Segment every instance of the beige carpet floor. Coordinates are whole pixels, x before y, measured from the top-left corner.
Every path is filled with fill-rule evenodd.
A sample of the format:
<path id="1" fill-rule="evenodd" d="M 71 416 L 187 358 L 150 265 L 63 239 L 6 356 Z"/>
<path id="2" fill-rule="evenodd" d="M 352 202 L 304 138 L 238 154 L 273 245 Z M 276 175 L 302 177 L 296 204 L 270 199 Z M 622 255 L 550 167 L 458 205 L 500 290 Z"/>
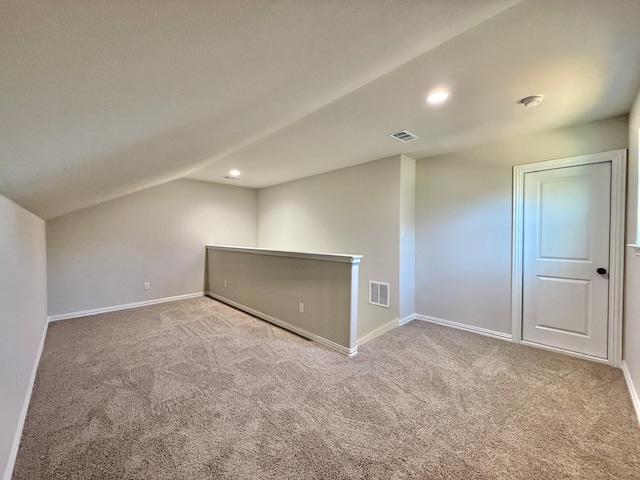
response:
<path id="1" fill-rule="evenodd" d="M 578 359 L 416 321 L 367 343 L 355 358 L 346 357 L 205 297 L 54 323 L 49 328 L 14 473 L 14 479 L 261 479 L 265 478 L 326 479 L 395 478 L 456 479 L 640 479 L 640 430 L 621 371 Z"/>

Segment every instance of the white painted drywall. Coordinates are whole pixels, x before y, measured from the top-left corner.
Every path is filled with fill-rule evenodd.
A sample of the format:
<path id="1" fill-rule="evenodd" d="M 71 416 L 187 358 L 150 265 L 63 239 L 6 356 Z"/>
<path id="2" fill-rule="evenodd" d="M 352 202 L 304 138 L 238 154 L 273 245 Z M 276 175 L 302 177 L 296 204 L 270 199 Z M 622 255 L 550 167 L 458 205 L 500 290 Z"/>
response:
<path id="1" fill-rule="evenodd" d="M 416 313 L 510 334 L 511 265 L 512 169 L 514 165 L 624 148 L 628 145 L 628 116 L 621 116 L 601 121 L 537 134 L 514 137 L 500 143 L 418 161 L 416 180 Z"/>
<path id="2" fill-rule="evenodd" d="M 214 243 L 250 246 L 257 246 L 257 191 L 250 189 L 183 179 L 145 190 L 50 220 L 47 225 L 49 316 L 108 307 L 205 291 L 205 245 Z M 143 290 L 143 282 L 150 282 L 150 290 Z"/>
<path id="3" fill-rule="evenodd" d="M 9 479 L 15 456 L 30 391 L 31 381 L 35 374 L 42 341 L 45 333 L 47 316 L 45 221 L 0 195 L 0 474 Z M 18 386 L 17 375 L 19 371 L 21 380 Z"/>
<path id="4" fill-rule="evenodd" d="M 286 250 L 354 254 L 363 255 L 359 273 L 358 333 L 359 339 L 397 319 L 399 314 L 399 244 L 400 208 L 400 173 L 401 156 L 395 156 L 259 190 L 258 199 L 259 208 L 258 223 L 259 247 Z M 368 286 L 370 280 L 390 283 L 390 309 L 368 304 Z"/>
<path id="5" fill-rule="evenodd" d="M 640 258 L 634 249 L 626 249 L 625 282 L 625 304 L 623 357 L 636 390 L 640 389 Z M 640 225 L 638 218 L 638 197 L 639 152 L 640 146 L 639 138 L 640 132 L 640 92 L 630 113 L 629 124 L 628 184 L 627 202 L 628 206 L 627 215 L 627 237 L 628 243 L 635 244 L 640 243 L 640 232 L 635 231 Z"/>
<path id="6" fill-rule="evenodd" d="M 415 314 L 415 193 L 416 161 L 402 154 L 401 159 L 400 200 L 400 241 L 399 264 L 399 319 L 405 319 Z"/>

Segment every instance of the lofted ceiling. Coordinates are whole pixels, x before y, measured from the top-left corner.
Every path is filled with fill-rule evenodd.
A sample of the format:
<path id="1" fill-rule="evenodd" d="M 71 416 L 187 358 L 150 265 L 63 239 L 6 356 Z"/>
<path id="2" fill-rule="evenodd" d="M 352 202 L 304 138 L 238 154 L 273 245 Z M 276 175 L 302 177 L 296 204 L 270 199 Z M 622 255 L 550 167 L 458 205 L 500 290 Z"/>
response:
<path id="1" fill-rule="evenodd" d="M 400 153 L 420 158 L 495 141 L 507 136 L 565 126 L 627 113 L 640 85 L 640 2 L 636 0 L 307 0 L 184 0 L 179 2 L 100 0 L 2 0 L 0 23 L 0 193 L 46 219 L 182 177 L 221 182 L 232 167 L 241 170 L 244 175 L 232 184 L 259 188 Z M 442 86 L 451 89 L 451 100 L 437 107 L 427 107 L 423 98 L 430 89 Z M 544 92 L 545 100 L 538 108 L 526 109 L 517 103 L 523 96 Z M 421 138 L 402 145 L 386 135 L 405 128 Z"/>

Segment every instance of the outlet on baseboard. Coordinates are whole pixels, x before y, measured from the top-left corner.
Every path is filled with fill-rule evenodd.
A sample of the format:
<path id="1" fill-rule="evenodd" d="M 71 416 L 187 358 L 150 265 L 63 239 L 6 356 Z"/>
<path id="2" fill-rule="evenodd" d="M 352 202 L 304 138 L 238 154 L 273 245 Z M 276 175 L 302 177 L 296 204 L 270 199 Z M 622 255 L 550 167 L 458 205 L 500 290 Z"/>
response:
<path id="1" fill-rule="evenodd" d="M 299 311 L 300 313 L 304 313 L 304 305 L 301 301 L 299 304 Z"/>
<path id="2" fill-rule="evenodd" d="M 149 282 L 146 282 L 143 284 L 144 290 L 150 290 L 150 284 Z"/>

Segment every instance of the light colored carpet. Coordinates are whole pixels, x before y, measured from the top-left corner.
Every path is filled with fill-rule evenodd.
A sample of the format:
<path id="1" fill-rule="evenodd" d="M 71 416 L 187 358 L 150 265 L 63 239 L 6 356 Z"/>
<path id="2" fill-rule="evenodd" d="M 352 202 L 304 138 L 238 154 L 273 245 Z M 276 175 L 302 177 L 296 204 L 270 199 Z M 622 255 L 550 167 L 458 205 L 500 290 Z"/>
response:
<path id="1" fill-rule="evenodd" d="M 328 479 L 393 478 L 476 479 L 640 479 L 640 431 L 621 372 L 602 365 L 416 321 L 369 342 L 351 359 L 205 297 L 54 323 L 49 329 L 14 473 L 14 479 L 84 479 L 319 478 Z"/>

